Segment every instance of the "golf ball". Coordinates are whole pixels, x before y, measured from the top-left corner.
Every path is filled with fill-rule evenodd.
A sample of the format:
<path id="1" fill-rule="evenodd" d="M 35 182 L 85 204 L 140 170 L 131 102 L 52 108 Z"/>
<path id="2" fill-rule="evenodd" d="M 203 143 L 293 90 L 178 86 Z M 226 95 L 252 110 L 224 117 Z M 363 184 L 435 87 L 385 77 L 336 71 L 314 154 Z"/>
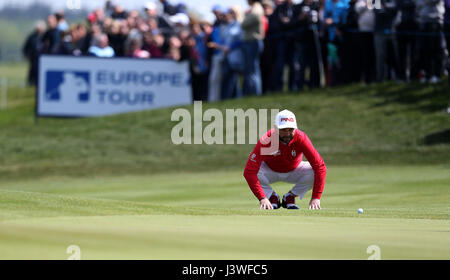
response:
<path id="1" fill-rule="evenodd" d="M 359 208 L 358 211 L 359 214 L 361 214 L 365 211 L 361 208 Z"/>

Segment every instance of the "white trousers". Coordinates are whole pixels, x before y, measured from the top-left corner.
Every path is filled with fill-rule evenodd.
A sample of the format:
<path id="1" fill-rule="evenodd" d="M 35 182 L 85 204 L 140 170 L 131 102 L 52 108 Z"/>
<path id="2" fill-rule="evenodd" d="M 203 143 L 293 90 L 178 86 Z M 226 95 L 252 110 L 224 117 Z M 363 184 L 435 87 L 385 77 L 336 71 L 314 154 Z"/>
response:
<path id="1" fill-rule="evenodd" d="M 263 189 L 265 193 L 267 198 L 271 198 L 270 197 L 274 191 L 270 185 L 271 184 L 277 182 L 286 182 L 295 184 L 290 192 L 298 196 L 301 200 L 307 191 L 313 187 L 314 181 L 314 172 L 309 162 L 303 160 L 293 171 L 285 173 L 276 172 L 269 168 L 267 164 L 263 161 L 262 163 L 257 176 Z"/>

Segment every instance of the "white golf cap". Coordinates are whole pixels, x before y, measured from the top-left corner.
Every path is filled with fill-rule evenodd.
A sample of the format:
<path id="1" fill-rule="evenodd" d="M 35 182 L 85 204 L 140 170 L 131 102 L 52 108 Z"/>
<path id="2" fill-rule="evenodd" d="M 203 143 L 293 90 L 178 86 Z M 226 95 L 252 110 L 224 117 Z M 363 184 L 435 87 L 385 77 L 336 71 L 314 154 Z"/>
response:
<path id="1" fill-rule="evenodd" d="M 276 115 L 275 120 L 275 125 L 278 129 L 291 128 L 297 129 L 297 124 L 295 115 L 290 111 L 288 110 L 283 110 Z"/>
<path id="2" fill-rule="evenodd" d="M 190 20 L 188 16 L 186 14 L 182 13 L 178 13 L 174 15 L 169 17 L 169 20 L 174 23 L 177 24 L 179 24 L 185 26 L 189 25 Z"/>
<path id="3" fill-rule="evenodd" d="M 151 10 L 153 10 L 157 8 L 156 4 L 153 2 L 146 2 L 144 5 L 144 9 Z"/>

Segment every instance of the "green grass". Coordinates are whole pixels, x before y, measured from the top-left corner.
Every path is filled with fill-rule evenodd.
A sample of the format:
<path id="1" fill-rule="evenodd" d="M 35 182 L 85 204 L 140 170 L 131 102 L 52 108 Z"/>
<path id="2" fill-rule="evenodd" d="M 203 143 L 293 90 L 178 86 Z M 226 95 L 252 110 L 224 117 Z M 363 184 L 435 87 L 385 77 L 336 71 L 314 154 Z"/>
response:
<path id="1" fill-rule="evenodd" d="M 76 176 L 156 173 L 174 171 L 208 171 L 243 168 L 248 154 L 252 149 L 252 145 L 172 145 L 170 134 L 175 122 L 169 122 L 173 108 L 169 108 L 100 118 L 78 119 L 39 119 L 36 124 L 34 117 L 34 92 L 32 88 L 8 90 L 8 111 L 0 111 L 0 176 L 5 179 L 12 179 L 62 174 Z M 287 108 L 296 113 L 300 128 L 306 132 L 328 165 L 354 165 L 449 164 L 450 160 L 449 138 L 450 122 L 449 115 L 445 113 L 450 97 L 448 86 L 444 83 L 434 87 L 422 85 L 402 85 L 387 83 L 373 86 L 354 85 L 330 89 L 309 91 L 302 93 L 276 94 L 261 98 L 255 97 L 212 104 L 204 104 L 203 109 L 217 108 L 223 112 L 228 108 L 234 109 Z M 186 106 L 191 112 L 193 106 Z"/>
<path id="2" fill-rule="evenodd" d="M 368 259 L 367 246 L 374 245 L 380 246 L 382 259 L 450 259 L 450 147 L 449 143 L 450 117 L 446 112 L 450 98 L 448 85 L 443 83 L 435 86 L 385 83 L 371 86 L 355 85 L 296 93 L 283 93 L 203 105 L 203 109 L 270 108 L 289 109 L 295 112 L 301 129 L 307 133 L 327 164 L 328 174 L 320 212 L 306 210 L 310 192 L 300 203 L 301 211 L 261 211 L 242 175 L 244 165 L 253 145 L 173 145 L 170 141 L 172 108 L 97 118 L 65 119 L 34 119 L 34 90 L 30 88 L 10 88 L 8 92 L 8 109 L 0 112 L 0 259 L 68 259 L 67 247 L 73 244 L 81 247 L 81 259 Z M 13 80 L 23 78 L 24 65 L 0 65 L 0 75 L 9 75 Z M 281 194 L 293 187 L 280 182 L 273 187 Z M 364 208 L 364 214 L 357 214 L 357 208 Z M 193 106 L 184 106 L 191 111 Z"/>
<path id="3" fill-rule="evenodd" d="M 2 19 L 0 19 L 0 32 L 2 35 L 2 40 L 0 41 L 0 45 L 2 52 L 0 58 L 0 60 L 5 61 L 21 61 L 23 58 L 22 52 L 22 48 L 28 35 L 32 32 L 34 23 L 33 20 L 25 20 L 13 21 Z"/>
<path id="4" fill-rule="evenodd" d="M 387 167 L 338 167 L 330 169 L 321 211 L 306 211 L 308 199 L 299 202 L 301 211 L 278 210 L 274 211 L 260 211 L 240 172 L 184 173 L 173 175 L 103 177 L 79 178 L 55 177 L 30 181 L 20 181 L 0 185 L 0 237 L 1 259 L 64 259 L 69 256 L 65 250 L 70 244 L 79 245 L 83 259 L 322 259 L 366 259 L 370 256 L 365 251 L 370 244 L 380 246 L 382 259 L 448 259 L 450 255 L 450 208 L 448 204 L 450 197 L 450 174 L 439 167 Z M 279 193 L 287 192 L 291 186 L 281 183 L 274 186 Z M 355 210 L 364 207 L 365 213 L 361 215 Z"/>

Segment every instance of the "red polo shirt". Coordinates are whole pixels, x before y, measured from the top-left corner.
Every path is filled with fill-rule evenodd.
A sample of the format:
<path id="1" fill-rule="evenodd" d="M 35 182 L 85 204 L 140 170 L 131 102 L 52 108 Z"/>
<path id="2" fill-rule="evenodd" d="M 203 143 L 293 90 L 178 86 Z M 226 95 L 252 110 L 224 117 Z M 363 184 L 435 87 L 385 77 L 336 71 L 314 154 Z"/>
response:
<path id="1" fill-rule="evenodd" d="M 303 153 L 311 165 L 314 172 L 314 183 L 313 187 L 312 198 L 320 199 L 324 188 L 326 174 L 327 170 L 324 161 L 311 142 L 305 133 L 297 129 L 293 138 L 288 145 L 279 140 L 278 149 L 275 149 L 275 152 L 269 155 L 261 155 L 261 147 L 269 148 L 271 143 L 268 140 L 275 131 L 273 128 L 263 135 L 256 145 L 247 162 L 244 172 L 244 176 L 247 181 L 250 188 L 256 197 L 260 200 L 266 196 L 257 177 L 258 172 L 263 161 L 267 164 L 269 168 L 276 172 L 285 173 L 292 171 L 299 165 L 302 160 Z"/>

